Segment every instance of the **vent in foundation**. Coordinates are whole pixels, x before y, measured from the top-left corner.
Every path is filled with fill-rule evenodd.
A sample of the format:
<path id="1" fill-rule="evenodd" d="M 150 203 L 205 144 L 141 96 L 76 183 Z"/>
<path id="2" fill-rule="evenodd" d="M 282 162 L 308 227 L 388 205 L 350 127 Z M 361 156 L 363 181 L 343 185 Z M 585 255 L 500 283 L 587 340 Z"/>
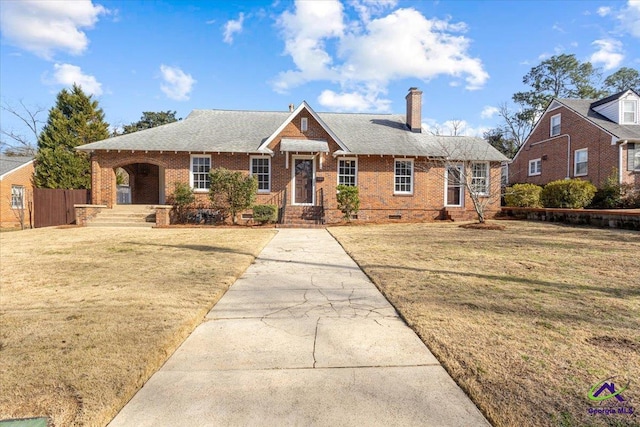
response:
<path id="1" fill-rule="evenodd" d="M 352 214 L 351 217 L 353 219 L 358 219 L 358 215 L 356 214 Z"/>
<path id="2" fill-rule="evenodd" d="M 389 215 L 388 218 L 391 219 L 401 219 L 402 217 L 402 215 Z"/>
<path id="3" fill-rule="evenodd" d="M 245 220 L 253 219 L 253 214 L 249 213 L 243 213 L 241 216 L 242 219 L 247 219 Z"/>

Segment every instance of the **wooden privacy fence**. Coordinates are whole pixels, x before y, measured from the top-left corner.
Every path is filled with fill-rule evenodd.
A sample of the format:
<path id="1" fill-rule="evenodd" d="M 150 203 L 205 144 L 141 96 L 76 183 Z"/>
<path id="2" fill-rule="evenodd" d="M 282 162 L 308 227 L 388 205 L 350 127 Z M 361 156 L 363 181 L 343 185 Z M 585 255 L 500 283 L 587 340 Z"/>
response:
<path id="1" fill-rule="evenodd" d="M 34 228 L 70 224 L 76 222 L 74 204 L 86 204 L 90 203 L 90 190 L 84 190 L 44 189 L 39 188 L 35 188 L 33 192 L 34 220 Z"/>

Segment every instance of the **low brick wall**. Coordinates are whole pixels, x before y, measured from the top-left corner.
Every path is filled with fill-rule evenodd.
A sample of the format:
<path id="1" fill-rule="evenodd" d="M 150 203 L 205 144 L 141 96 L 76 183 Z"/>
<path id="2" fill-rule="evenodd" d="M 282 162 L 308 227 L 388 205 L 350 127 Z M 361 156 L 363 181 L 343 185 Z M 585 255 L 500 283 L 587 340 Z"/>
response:
<path id="1" fill-rule="evenodd" d="M 173 206 L 169 205 L 158 205 L 154 206 L 156 217 L 155 227 L 166 227 L 170 225 L 170 213 Z"/>
<path id="2" fill-rule="evenodd" d="M 502 215 L 525 218 L 531 220 L 558 222 L 580 225 L 588 225 L 600 227 L 617 228 L 636 230 L 640 230 L 640 210 L 636 209 L 630 210 L 606 210 L 584 209 L 556 209 L 555 209 L 502 207 Z"/>
<path id="3" fill-rule="evenodd" d="M 86 226 L 87 222 L 95 217 L 102 209 L 106 209 L 108 207 L 105 205 L 95 205 L 78 204 L 74 205 L 76 220 L 76 225 L 81 226 Z"/>

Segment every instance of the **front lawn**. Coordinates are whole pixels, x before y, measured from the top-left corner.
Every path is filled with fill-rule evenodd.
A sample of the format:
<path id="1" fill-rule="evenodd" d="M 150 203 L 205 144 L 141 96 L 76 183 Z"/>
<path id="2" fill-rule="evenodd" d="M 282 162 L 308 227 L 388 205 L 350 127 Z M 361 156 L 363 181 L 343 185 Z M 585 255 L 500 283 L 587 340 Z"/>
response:
<path id="1" fill-rule="evenodd" d="M 403 224 L 330 228 L 331 232 L 371 278 L 493 424 L 497 426 L 537 426 L 640 425 L 640 304 L 640 232 L 571 227 L 542 223 L 507 221 L 505 231 L 463 229 L 454 224 Z M 587 397 L 591 386 L 612 376 L 618 391 L 630 380 L 629 388 L 622 393 L 626 403 L 620 403 L 614 398 L 595 403 Z M 623 406 L 635 408 L 635 414 L 591 414 L 589 410 Z"/>
<path id="2" fill-rule="evenodd" d="M 24 417 L 49 416 L 57 426 L 80 425 L 105 425 L 174 351 L 274 235 L 274 230 L 236 229 L 203 229 L 46 228 L 0 234 L 0 419 Z"/>

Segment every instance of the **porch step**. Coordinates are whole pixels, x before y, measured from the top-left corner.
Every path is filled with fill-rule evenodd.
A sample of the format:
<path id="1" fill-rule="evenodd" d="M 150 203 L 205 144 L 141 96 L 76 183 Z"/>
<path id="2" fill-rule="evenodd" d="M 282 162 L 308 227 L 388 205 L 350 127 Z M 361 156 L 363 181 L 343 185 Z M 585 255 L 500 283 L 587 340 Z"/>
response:
<path id="1" fill-rule="evenodd" d="M 106 209 L 97 214 L 96 217 L 87 223 L 87 227 L 141 227 L 150 228 L 155 225 L 155 211 L 152 206 L 144 205 L 117 205 L 110 209 Z"/>
<path id="2" fill-rule="evenodd" d="M 322 206 L 287 206 L 285 209 L 285 215 L 282 224 L 278 224 L 278 227 L 282 228 L 293 227 L 322 227 L 324 221 L 323 217 L 324 211 Z"/>

